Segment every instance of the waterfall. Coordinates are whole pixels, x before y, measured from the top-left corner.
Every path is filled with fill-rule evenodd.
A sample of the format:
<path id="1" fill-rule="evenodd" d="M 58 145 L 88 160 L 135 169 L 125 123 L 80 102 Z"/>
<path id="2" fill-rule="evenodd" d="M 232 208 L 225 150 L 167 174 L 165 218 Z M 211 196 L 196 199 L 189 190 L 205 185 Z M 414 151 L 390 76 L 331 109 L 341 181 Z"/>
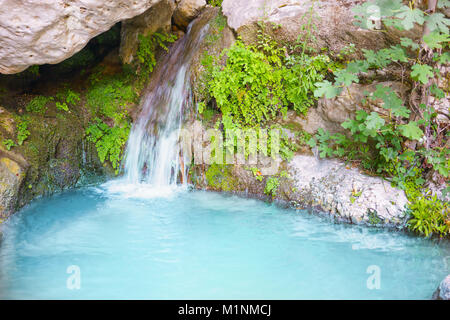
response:
<path id="1" fill-rule="evenodd" d="M 200 18 L 190 24 L 186 34 L 181 40 L 177 41 L 163 60 L 159 62 L 158 68 L 154 71 L 142 103 L 142 109 L 131 131 L 124 156 L 124 178 L 131 184 L 148 184 L 156 187 L 176 185 L 179 178 L 181 168 L 180 163 L 179 131 L 181 127 L 185 111 L 191 106 L 190 73 L 190 68 L 194 53 L 198 50 L 203 39 L 208 30 L 209 24 Z"/>

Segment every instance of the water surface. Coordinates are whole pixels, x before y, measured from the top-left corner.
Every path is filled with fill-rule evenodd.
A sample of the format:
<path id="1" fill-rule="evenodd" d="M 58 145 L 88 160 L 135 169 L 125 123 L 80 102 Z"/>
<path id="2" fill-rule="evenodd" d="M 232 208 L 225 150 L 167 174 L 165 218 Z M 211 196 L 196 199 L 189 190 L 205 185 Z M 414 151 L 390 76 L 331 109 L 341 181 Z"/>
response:
<path id="1" fill-rule="evenodd" d="M 301 211 L 284 209 L 256 200 L 207 192 L 189 191 L 170 187 L 153 189 L 148 187 L 113 182 L 100 187 L 81 189 L 35 201 L 7 221 L 3 226 L 4 238 L 0 246 L 0 298 L 5 299 L 383 299 L 429 299 L 439 283 L 449 272 L 445 262 L 450 256 L 449 246 L 395 232 L 332 223 L 328 220 Z M 80 269 L 80 289 L 69 289 L 66 282 L 72 274 L 66 273 L 71 265 Z M 366 282 L 371 275 L 366 270 L 371 266 L 380 271 L 380 289 L 369 289 Z"/>

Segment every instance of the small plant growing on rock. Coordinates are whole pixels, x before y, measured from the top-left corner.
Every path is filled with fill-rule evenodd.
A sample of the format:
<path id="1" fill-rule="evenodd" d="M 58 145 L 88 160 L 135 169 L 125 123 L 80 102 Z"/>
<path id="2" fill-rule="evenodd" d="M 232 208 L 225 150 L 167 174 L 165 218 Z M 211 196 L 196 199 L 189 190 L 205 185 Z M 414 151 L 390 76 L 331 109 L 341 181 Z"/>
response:
<path id="1" fill-rule="evenodd" d="M 46 104 L 51 101 L 51 98 L 44 96 L 40 95 L 35 97 L 25 106 L 26 111 L 34 113 L 41 114 L 41 115 L 45 113 L 47 109 Z"/>
<path id="2" fill-rule="evenodd" d="M 12 147 L 16 146 L 15 142 L 11 139 L 5 139 L 4 141 L 3 139 L 3 144 L 8 151 L 11 150 Z"/>
<path id="3" fill-rule="evenodd" d="M 174 34 L 160 33 L 157 32 L 148 36 L 142 35 L 138 35 L 139 42 L 139 46 L 136 54 L 139 61 L 142 67 L 141 71 L 143 75 L 147 75 L 152 72 L 156 64 L 156 59 L 155 55 L 158 48 L 161 48 L 168 51 L 167 44 L 175 42 L 177 38 Z"/>
<path id="4" fill-rule="evenodd" d="M 279 179 L 276 177 L 269 177 L 266 182 L 266 185 L 264 191 L 265 194 L 270 196 L 275 197 L 279 186 L 280 184 Z"/>
<path id="5" fill-rule="evenodd" d="M 30 134 L 30 132 L 28 129 L 29 121 L 23 119 L 19 121 L 16 126 L 17 131 L 17 135 L 18 145 L 22 145 L 25 140 L 27 139 Z"/>

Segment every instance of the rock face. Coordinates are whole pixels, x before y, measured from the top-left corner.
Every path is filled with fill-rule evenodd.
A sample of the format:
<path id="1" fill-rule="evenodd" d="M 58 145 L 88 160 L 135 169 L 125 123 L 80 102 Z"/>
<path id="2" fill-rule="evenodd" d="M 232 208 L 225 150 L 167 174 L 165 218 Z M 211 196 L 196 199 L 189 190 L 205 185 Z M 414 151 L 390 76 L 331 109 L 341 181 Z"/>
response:
<path id="1" fill-rule="evenodd" d="M 170 31 L 172 17 L 175 7 L 173 0 L 162 0 L 140 15 L 131 19 L 126 20 L 122 22 L 121 34 L 120 55 L 122 62 L 126 64 L 130 64 L 134 60 L 134 56 L 137 50 L 139 42 L 138 37 L 139 34 L 145 35 L 149 35 L 159 31 L 163 31 L 167 32 Z"/>
<path id="2" fill-rule="evenodd" d="M 363 100 L 365 91 L 371 93 L 375 91 L 377 85 L 387 86 L 397 93 L 397 95 L 405 100 L 406 94 L 408 88 L 400 82 L 388 81 L 384 82 L 374 82 L 369 85 L 353 84 L 347 89 L 342 91 L 340 95 L 332 99 L 321 98 L 318 102 L 317 108 L 309 108 L 307 117 L 301 117 L 295 114 L 295 112 L 291 112 L 284 123 L 294 123 L 300 125 L 307 133 L 314 134 L 319 127 L 332 133 L 345 133 L 345 129 L 340 125 L 348 119 L 354 119 L 357 110 L 362 109 L 361 101 Z M 373 101 L 369 100 L 365 107 L 369 113 L 372 111 L 383 111 L 381 106 L 382 102 L 377 100 Z"/>
<path id="3" fill-rule="evenodd" d="M 332 53 L 337 53 L 345 47 L 352 43 L 359 49 L 378 49 L 386 46 L 386 38 L 379 32 L 364 30 L 353 25 L 354 17 L 351 7 L 356 3 L 352 0 L 327 0 L 314 2 L 309 0 L 274 0 L 270 1 L 260 0 L 250 0 L 246 1 L 234 0 L 223 0 L 223 13 L 228 19 L 228 23 L 246 43 L 254 43 L 256 39 L 259 28 L 257 24 L 258 20 L 264 20 L 267 25 L 266 29 L 277 41 L 295 43 L 298 37 L 301 41 L 306 32 L 304 26 L 308 24 L 311 16 L 311 26 L 315 26 L 311 30 L 315 39 L 308 44 L 317 49 L 326 48 Z M 271 31 L 273 25 L 278 26 Z M 310 10 L 313 5 L 313 11 Z"/>
<path id="4" fill-rule="evenodd" d="M 178 6 L 174 13 L 174 20 L 175 24 L 183 28 L 187 27 L 190 21 L 192 21 L 200 12 L 206 5 L 206 0 L 182 0 L 178 2 Z"/>
<path id="5" fill-rule="evenodd" d="M 20 187 L 25 176 L 26 171 L 23 165 L 25 162 L 23 159 L 17 162 L 7 156 L 4 152 L 0 152 L 1 155 L 0 160 L 0 219 L 6 217 L 14 212 L 15 208 L 15 204 L 17 201 L 17 197 Z M 22 161 L 22 165 L 18 164 Z"/>
<path id="6" fill-rule="evenodd" d="M 448 275 L 440 284 L 438 288 L 433 295 L 432 299 L 437 300 L 450 300 L 450 275 Z"/>
<path id="7" fill-rule="evenodd" d="M 364 224 L 398 226 L 402 225 L 406 219 L 405 209 L 407 199 L 403 191 L 392 187 L 389 183 L 377 177 L 371 177 L 361 173 L 357 169 L 349 168 L 343 163 L 337 160 L 320 160 L 312 156 L 298 155 L 289 164 L 289 171 L 296 187 L 295 200 L 302 204 L 306 204 L 313 207 L 317 206 L 335 216 L 338 220 L 358 224 Z"/>
<path id="8" fill-rule="evenodd" d="M 83 48 L 91 38 L 111 28 L 117 22 L 128 19 L 141 14 L 148 9 L 161 0 L 126 1 L 116 0 L 74 0 L 70 1 L 38 0 L 19 1 L 15 0 L 0 0 L 0 73 L 9 74 L 20 72 L 30 66 L 48 63 L 52 64 L 60 62 L 70 57 Z"/>

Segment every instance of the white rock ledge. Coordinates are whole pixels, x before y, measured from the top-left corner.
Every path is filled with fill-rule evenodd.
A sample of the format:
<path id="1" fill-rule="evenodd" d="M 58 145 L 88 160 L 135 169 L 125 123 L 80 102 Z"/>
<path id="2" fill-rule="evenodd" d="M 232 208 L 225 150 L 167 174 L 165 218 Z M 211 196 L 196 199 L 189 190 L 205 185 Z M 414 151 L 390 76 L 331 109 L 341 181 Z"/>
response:
<path id="1" fill-rule="evenodd" d="M 438 288 L 434 294 L 432 298 L 435 300 L 450 300 L 450 275 L 448 275 L 440 284 Z"/>
<path id="2" fill-rule="evenodd" d="M 397 226 L 403 226 L 407 217 L 405 207 L 408 202 L 404 192 L 391 186 L 390 183 L 378 177 L 372 177 L 362 173 L 357 169 L 347 167 L 343 162 L 336 160 L 320 159 L 306 155 L 297 155 L 289 164 L 289 171 L 297 189 L 294 201 L 300 204 L 307 203 L 312 206 L 316 206 L 344 221 L 356 224 L 363 224 Z"/>

